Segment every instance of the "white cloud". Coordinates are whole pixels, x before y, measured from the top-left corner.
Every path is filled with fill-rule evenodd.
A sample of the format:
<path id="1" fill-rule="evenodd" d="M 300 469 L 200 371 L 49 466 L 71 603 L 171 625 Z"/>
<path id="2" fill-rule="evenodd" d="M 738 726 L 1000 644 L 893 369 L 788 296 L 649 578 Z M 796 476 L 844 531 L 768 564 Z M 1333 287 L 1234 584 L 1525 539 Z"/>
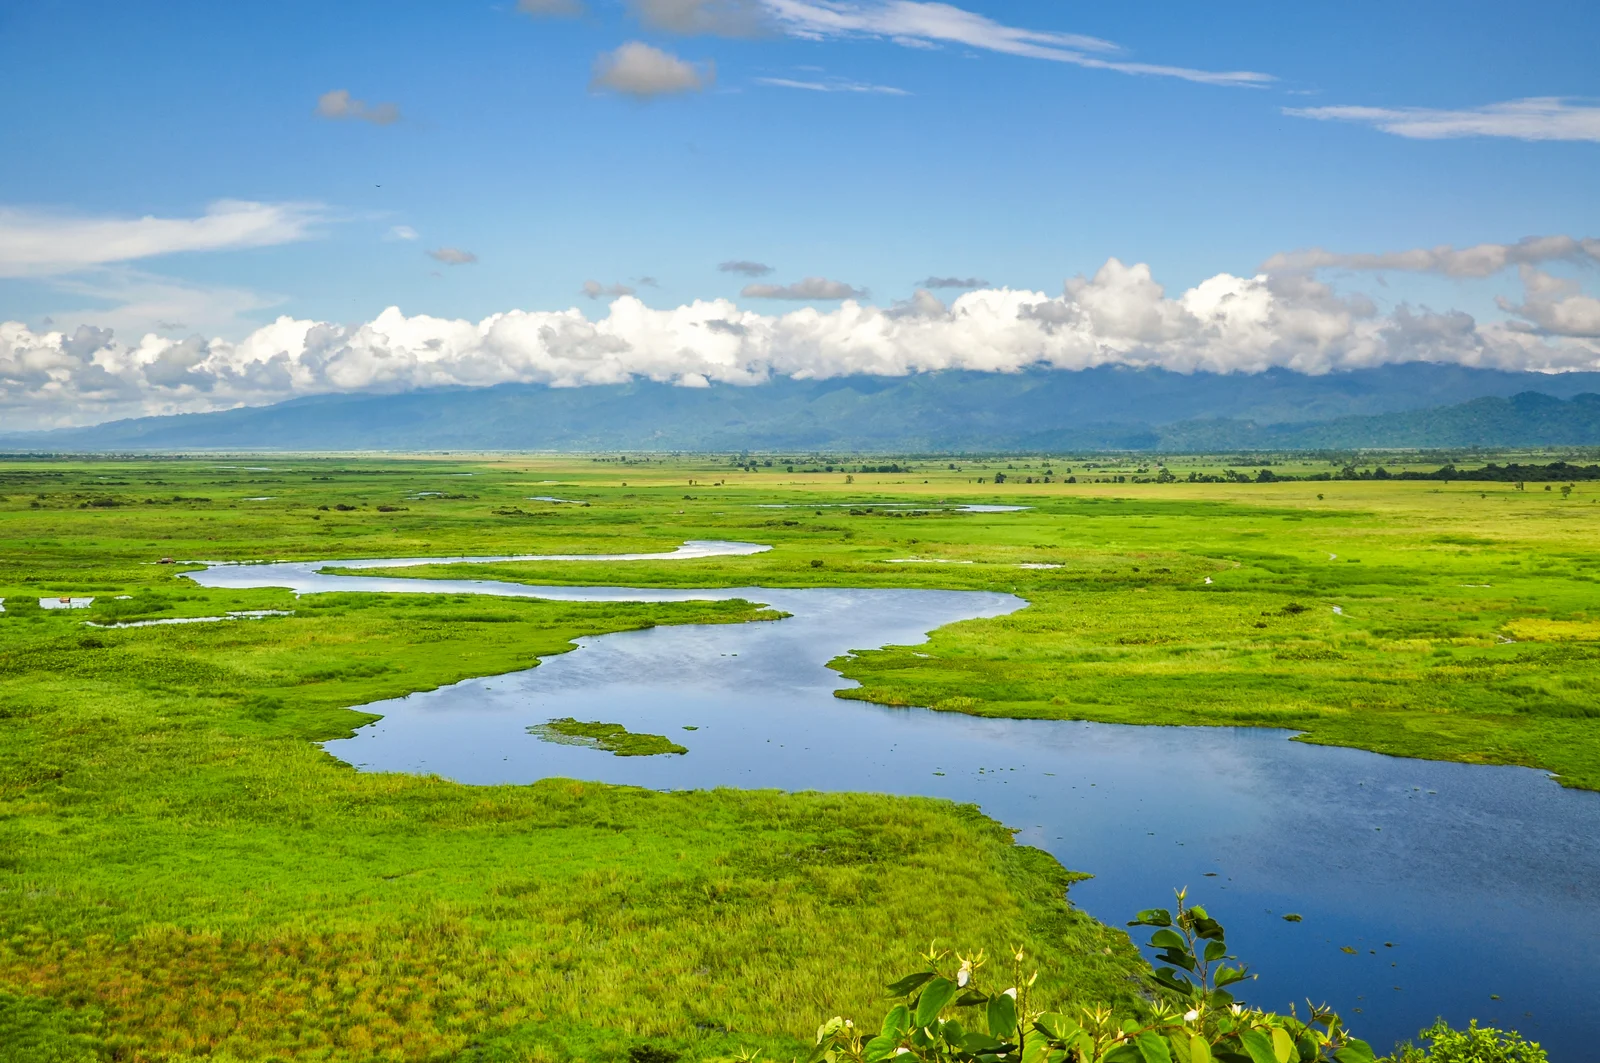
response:
<path id="1" fill-rule="evenodd" d="M 597 281 L 591 279 L 584 282 L 581 289 L 584 296 L 590 299 L 598 299 L 602 297 L 609 297 L 614 298 L 635 295 L 635 288 L 619 283 L 604 285 Z M 650 286 L 655 286 L 652 278 Z"/>
<path id="2" fill-rule="evenodd" d="M 968 278 L 931 276 L 918 282 L 920 287 L 931 289 L 974 289 L 989 287 L 988 281 L 973 277 Z"/>
<path id="3" fill-rule="evenodd" d="M 1496 300 L 1501 309 L 1524 319 L 1526 330 L 1559 336 L 1600 338 L 1600 299 L 1583 294 L 1578 283 L 1570 279 L 1554 277 L 1525 264 L 1520 270 L 1525 295 L 1522 304 L 1514 304 L 1502 297 Z"/>
<path id="4" fill-rule="evenodd" d="M 417 230 L 410 226 L 404 225 L 395 225 L 390 228 L 387 235 L 390 240 L 413 241 L 419 239 L 419 234 Z"/>
<path id="5" fill-rule="evenodd" d="M 316 112 L 321 117 L 333 120 L 358 120 L 380 125 L 388 125 L 399 121 L 401 116 L 397 104 L 386 102 L 370 105 L 364 101 L 353 98 L 348 89 L 336 89 L 319 96 Z"/>
<path id="6" fill-rule="evenodd" d="M 867 292 L 842 282 L 820 277 L 808 277 L 789 285 L 757 284 L 746 285 L 741 292 L 743 297 L 788 300 L 832 300 L 865 298 Z"/>
<path id="7" fill-rule="evenodd" d="M 1014 27 L 946 3 L 915 2 L 911 0 L 762 0 L 772 20 L 792 35 L 814 39 L 855 36 L 882 37 L 902 46 L 919 47 L 954 44 L 995 52 L 1129 74 L 1171 77 L 1200 83 L 1235 86 L 1262 86 L 1275 80 L 1271 75 L 1250 71 L 1218 72 L 1138 62 L 1113 57 L 1123 51 L 1117 44 L 1089 36 Z"/>
<path id="8" fill-rule="evenodd" d="M 1365 124 L 1391 134 L 1414 139 L 1442 139 L 1468 137 L 1501 137 L 1525 140 L 1600 141 L 1600 106 L 1559 97 L 1534 97 L 1465 109 L 1387 108 L 1356 106 L 1329 106 L 1309 108 L 1284 108 L 1284 114 L 1298 117 Z"/>
<path id="9" fill-rule="evenodd" d="M 595 61 L 591 88 L 609 90 L 642 99 L 663 95 L 703 90 L 715 82 L 715 67 L 710 61 L 698 67 L 664 51 L 638 41 L 624 43 L 613 52 L 602 53 Z"/>
<path id="10" fill-rule="evenodd" d="M 774 272 L 774 268 L 765 264 L 748 260 L 730 260 L 719 263 L 718 271 L 737 273 L 747 276 L 754 277 L 769 275 Z"/>
<path id="11" fill-rule="evenodd" d="M 452 247 L 441 247 L 441 248 L 425 251 L 428 256 L 442 263 L 453 266 L 476 263 L 478 259 L 477 255 L 470 251 Z"/>
<path id="12" fill-rule="evenodd" d="M 1491 276 L 1513 265 L 1530 265 L 1553 261 L 1600 263 L 1600 239 L 1563 236 L 1525 237 L 1516 243 L 1486 243 L 1460 249 L 1447 245 L 1430 248 L 1371 254 L 1347 254 L 1312 248 L 1274 255 L 1260 267 L 1266 273 L 1329 268 L 1369 271 L 1380 270 L 1434 273 L 1455 277 L 1481 278 Z"/>
<path id="13" fill-rule="evenodd" d="M 893 87 L 833 78 L 821 81 L 812 81 L 770 77 L 759 77 L 754 80 L 760 84 L 771 86 L 827 93 L 851 93 L 908 96 L 912 94 L 905 90 Z"/>
<path id="14" fill-rule="evenodd" d="M 227 200 L 214 202 L 199 218 L 92 218 L 0 207 L 0 276 L 12 277 L 56 275 L 86 268 L 180 252 L 229 250 L 283 244 L 310 239 L 322 212 L 316 205 L 300 203 L 273 204 Z"/>
<path id="15" fill-rule="evenodd" d="M 847 300 L 834 309 L 804 307 L 779 315 L 755 313 L 723 298 L 657 310 L 628 295 L 614 298 L 603 317 L 591 319 L 579 311 L 510 311 L 474 321 L 407 315 L 392 307 L 364 325 L 344 325 L 283 317 L 236 342 L 149 336 L 124 342 L 87 320 L 75 327 L 36 331 L 14 321 L 0 326 L 0 421 L 15 429 L 146 413 L 220 408 L 327 392 L 400 390 L 445 385 L 479 386 L 518 381 L 567 386 L 619 383 L 638 377 L 690 386 L 713 382 L 753 385 L 774 376 L 821 378 L 850 374 L 902 374 L 945 369 L 1013 371 L 1032 366 L 1078 369 L 1104 365 L 1247 373 L 1279 367 L 1316 374 L 1411 360 L 1522 370 L 1600 369 L 1600 306 L 1570 283 L 1527 269 L 1523 303 L 1505 305 L 1511 322 L 1478 323 L 1468 314 L 1401 307 L 1385 316 L 1364 296 L 1340 296 L 1305 272 L 1243 277 L 1222 273 L 1170 298 L 1145 266 L 1111 259 L 1092 277 L 1075 277 L 1057 294 L 1000 288 L 964 292 L 947 307 L 925 291 L 887 310 Z"/>

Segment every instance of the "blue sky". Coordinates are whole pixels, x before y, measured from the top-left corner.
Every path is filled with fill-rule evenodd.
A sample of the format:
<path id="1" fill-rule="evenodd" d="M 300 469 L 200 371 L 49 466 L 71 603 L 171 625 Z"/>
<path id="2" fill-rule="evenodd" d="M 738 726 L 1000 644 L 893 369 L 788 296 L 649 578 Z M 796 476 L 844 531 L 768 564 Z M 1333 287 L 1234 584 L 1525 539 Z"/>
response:
<path id="1" fill-rule="evenodd" d="M 0 183 L 0 316 L 39 334 L 101 324 L 130 346 L 144 333 L 237 341 L 280 315 L 353 329 L 388 309 L 473 322 L 508 311 L 579 310 L 598 321 L 624 287 L 657 311 L 717 298 L 764 317 L 841 308 L 837 298 L 770 299 L 745 288 L 824 278 L 865 305 L 892 309 L 932 276 L 1059 296 L 1068 277 L 1094 277 L 1108 259 L 1146 264 L 1171 298 L 1219 274 L 1250 278 L 1274 255 L 1308 247 L 1356 255 L 1600 233 L 1599 7 L 1581 3 L 1118 4 L 965 2 L 958 6 L 872 0 L 528 0 L 499 3 L 74 3 L 22 0 L 1 8 L 0 125 L 13 149 Z M 1463 311 L 1487 326 L 1530 304 L 1519 270 L 1343 269 L 1335 262 L 1311 273 L 1343 298 L 1362 292 L 1374 313 Z M 1567 369 L 1587 364 L 1589 303 L 1596 253 L 1577 250 L 1526 262 L 1556 284 L 1533 326 L 1560 356 L 1494 354 Z M 259 205 L 239 238 L 197 235 L 185 229 L 224 201 Z M 148 217 L 172 223 L 123 245 L 90 224 Z M 1114 336 L 1099 328 L 1101 345 L 1154 344 L 1153 332 Z M 772 267 L 761 277 L 717 269 L 738 259 Z M 793 371 L 793 364 L 763 355 L 762 371 Z M 213 385 L 207 403 L 246 401 Z M 40 240 L 66 250 L 41 263 Z M 116 352 L 93 357 L 120 373 Z"/>

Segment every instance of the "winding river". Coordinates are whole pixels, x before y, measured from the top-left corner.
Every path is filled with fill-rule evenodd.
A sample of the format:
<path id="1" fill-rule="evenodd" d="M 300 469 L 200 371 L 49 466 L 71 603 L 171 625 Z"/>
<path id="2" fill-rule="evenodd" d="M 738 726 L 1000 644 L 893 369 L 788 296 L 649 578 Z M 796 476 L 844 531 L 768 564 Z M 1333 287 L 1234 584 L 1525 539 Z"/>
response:
<path id="1" fill-rule="evenodd" d="M 383 718 L 325 748 L 364 771 L 431 772 L 472 784 L 521 783 L 558 776 L 667 789 L 725 786 L 924 795 L 973 803 L 1067 865 L 1095 875 L 1071 890 L 1078 906 L 1114 926 L 1185 885 L 1230 927 L 1229 943 L 1261 976 L 1242 996 L 1274 1009 L 1310 998 L 1333 1005 L 1380 1050 L 1442 1016 L 1461 1026 L 1471 1016 L 1540 1039 L 1558 1061 L 1583 1059 L 1600 1037 L 1600 982 L 1592 975 L 1600 918 L 1600 795 L 1562 789 L 1538 771 L 1411 760 L 1291 741 L 1289 732 L 1262 729 L 1135 727 L 1061 721 L 997 720 L 918 709 L 895 709 L 833 697 L 846 681 L 826 663 L 855 649 L 920 643 L 931 629 L 959 620 L 1004 615 L 1026 604 L 1012 595 L 956 591 L 736 588 L 705 590 L 532 586 L 489 581 L 322 574 L 320 562 L 212 566 L 191 576 L 206 586 L 508 595 L 563 600 L 666 601 L 746 598 L 793 614 L 777 623 L 665 627 L 581 639 L 578 649 L 529 669 L 363 706 Z M 690 750 L 685 756 L 627 757 L 539 740 L 527 727 L 565 716 L 622 723 L 631 731 L 665 735 Z M 752 544 L 700 542 L 668 555 L 564 556 L 574 561 L 723 556 L 766 549 Z M 336 563 L 346 568 L 371 568 L 500 558 L 384 559 Z"/>

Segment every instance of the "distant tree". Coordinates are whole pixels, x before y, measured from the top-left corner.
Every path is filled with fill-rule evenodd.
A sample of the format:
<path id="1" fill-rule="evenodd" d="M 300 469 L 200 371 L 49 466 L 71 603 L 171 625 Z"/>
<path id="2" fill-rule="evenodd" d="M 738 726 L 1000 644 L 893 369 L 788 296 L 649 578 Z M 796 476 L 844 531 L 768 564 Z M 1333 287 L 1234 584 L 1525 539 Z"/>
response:
<path id="1" fill-rule="evenodd" d="M 1006 480 L 1006 475 L 1002 472 L 997 472 L 994 477 L 994 482 L 997 484 L 1003 484 Z"/>

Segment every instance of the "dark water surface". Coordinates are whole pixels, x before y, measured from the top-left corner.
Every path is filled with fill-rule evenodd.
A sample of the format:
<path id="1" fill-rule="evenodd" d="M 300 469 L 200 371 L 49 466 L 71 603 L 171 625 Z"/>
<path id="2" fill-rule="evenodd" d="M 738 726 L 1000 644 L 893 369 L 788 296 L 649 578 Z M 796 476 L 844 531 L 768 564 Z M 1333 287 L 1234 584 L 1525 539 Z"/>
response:
<path id="1" fill-rule="evenodd" d="M 1012 595 L 919 590 L 777 589 L 661 590 L 316 575 L 317 564 L 216 567 L 193 575 L 208 586 L 289 586 L 297 590 L 465 592 L 583 600 L 751 599 L 794 614 L 786 620 L 738 625 L 664 627 L 581 639 L 580 648 L 530 669 L 364 706 L 384 718 L 325 748 L 365 771 L 432 772 L 470 784 L 523 783 L 554 776 L 673 789 L 725 786 L 926 795 L 973 803 L 1070 867 L 1097 876 L 1072 888 L 1075 903 L 1116 926 L 1141 907 L 1167 906 L 1173 886 L 1184 885 L 1230 927 L 1230 945 L 1262 976 L 1242 995 L 1253 1003 L 1279 1009 L 1308 997 L 1331 1004 L 1380 1050 L 1442 1016 L 1461 1026 L 1471 1016 L 1540 1039 L 1558 1062 L 1581 1060 L 1600 1037 L 1600 981 L 1593 972 L 1600 939 L 1600 794 L 1564 790 L 1537 771 L 1408 760 L 1290 741 L 1288 732 L 1261 729 L 1133 727 L 1057 721 L 997 720 L 840 700 L 832 692 L 850 684 L 825 663 L 853 649 L 920 643 L 927 631 L 955 620 L 1002 615 L 1025 605 Z M 564 716 L 617 723 L 688 746 L 687 755 L 630 758 L 538 740 L 526 727 Z"/>

